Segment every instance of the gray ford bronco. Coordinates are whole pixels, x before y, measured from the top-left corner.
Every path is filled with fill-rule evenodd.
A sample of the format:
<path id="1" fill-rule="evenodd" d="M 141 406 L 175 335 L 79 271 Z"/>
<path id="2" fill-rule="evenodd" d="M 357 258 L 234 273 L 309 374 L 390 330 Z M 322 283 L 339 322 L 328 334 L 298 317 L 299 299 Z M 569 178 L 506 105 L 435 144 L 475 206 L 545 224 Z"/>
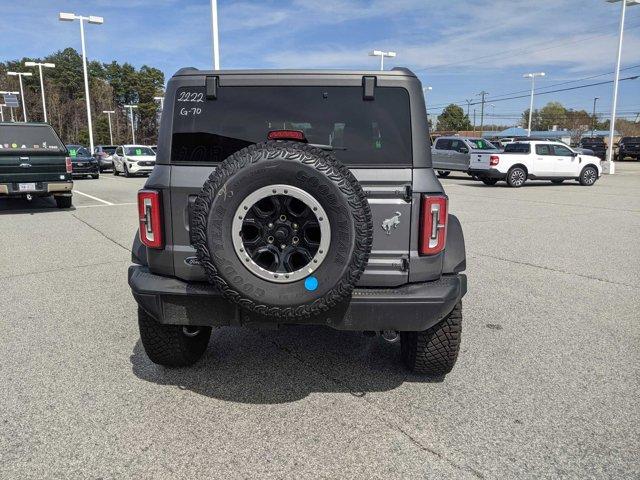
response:
<path id="1" fill-rule="evenodd" d="M 432 168 L 425 106 L 420 80 L 405 67 L 382 72 L 344 71 L 202 71 L 190 67 L 177 72 L 168 83 L 160 130 L 156 167 L 138 196 L 140 231 L 134 242 L 128 280 L 138 307 L 139 335 L 151 361 L 174 368 L 195 363 L 207 349 L 212 327 L 231 326 L 274 328 L 286 324 L 322 325 L 341 330 L 379 332 L 389 341 L 401 340 L 401 358 L 411 371 L 438 377 L 450 372 L 457 358 L 461 334 L 461 299 L 466 292 L 464 237 L 458 218 L 448 213 L 448 199 Z"/>

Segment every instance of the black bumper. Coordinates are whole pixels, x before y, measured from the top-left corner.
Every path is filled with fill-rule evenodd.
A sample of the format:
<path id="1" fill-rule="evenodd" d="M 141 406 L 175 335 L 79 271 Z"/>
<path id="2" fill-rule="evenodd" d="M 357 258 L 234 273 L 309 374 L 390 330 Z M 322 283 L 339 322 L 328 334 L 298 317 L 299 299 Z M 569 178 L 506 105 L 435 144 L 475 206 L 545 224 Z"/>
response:
<path id="1" fill-rule="evenodd" d="M 494 178 L 500 180 L 506 179 L 506 173 L 503 173 L 495 169 L 470 169 L 469 172 L 471 175 L 476 176 L 480 178 Z"/>
<path id="2" fill-rule="evenodd" d="M 99 166 L 96 162 L 95 164 L 86 164 L 82 166 L 78 166 L 74 163 L 72 173 L 74 177 L 84 175 L 93 175 L 99 173 Z"/>
<path id="3" fill-rule="evenodd" d="M 465 295 L 467 288 L 466 276 L 462 274 L 444 275 L 437 281 L 408 284 L 397 288 L 356 288 L 350 300 L 321 316 L 296 318 L 285 323 L 324 325 L 340 330 L 373 331 L 387 330 L 410 331 L 424 330 L 436 324 L 452 311 L 455 305 Z M 175 278 L 155 275 L 145 266 L 131 265 L 128 272 L 128 280 L 134 297 L 138 304 L 160 323 L 185 325 L 214 326 L 266 324 L 277 325 L 277 321 L 242 310 L 225 300 L 213 285 L 206 283 L 188 283 Z"/>

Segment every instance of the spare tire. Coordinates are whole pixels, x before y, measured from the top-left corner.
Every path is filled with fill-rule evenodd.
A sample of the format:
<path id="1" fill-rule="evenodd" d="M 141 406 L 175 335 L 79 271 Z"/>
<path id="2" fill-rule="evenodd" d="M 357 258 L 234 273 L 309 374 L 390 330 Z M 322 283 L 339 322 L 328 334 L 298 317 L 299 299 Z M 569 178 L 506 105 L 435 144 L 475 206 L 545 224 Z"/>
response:
<path id="1" fill-rule="evenodd" d="M 307 144 L 284 141 L 272 141 L 246 147 L 224 160 L 205 182 L 193 209 L 193 245 L 210 282 L 217 286 L 227 299 L 243 308 L 268 317 L 285 318 L 314 315 L 325 311 L 347 299 L 366 266 L 372 243 L 373 229 L 371 213 L 367 199 L 359 183 L 350 171 L 327 152 Z"/>

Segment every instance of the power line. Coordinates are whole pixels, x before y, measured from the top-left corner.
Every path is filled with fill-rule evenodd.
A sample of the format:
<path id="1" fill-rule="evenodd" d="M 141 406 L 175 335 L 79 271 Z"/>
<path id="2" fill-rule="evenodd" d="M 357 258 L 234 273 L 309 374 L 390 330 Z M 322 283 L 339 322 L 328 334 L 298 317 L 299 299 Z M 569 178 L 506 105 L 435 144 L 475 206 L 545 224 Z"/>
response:
<path id="1" fill-rule="evenodd" d="M 536 96 L 540 95 L 544 95 L 552 93 L 575 90 L 589 87 L 613 83 L 613 80 L 607 80 L 609 81 L 597 82 L 593 83 L 584 85 L 553 90 L 542 92 L 535 92 L 534 95 Z M 519 95 L 505 98 L 491 99 L 492 102 L 498 102 L 511 100 L 516 99 L 529 97 L 531 95 Z M 619 81 L 632 80 L 638 79 L 640 75 L 631 76 L 619 79 Z M 470 105 L 477 105 L 482 102 L 475 102 Z M 435 107 L 427 110 L 432 110 L 436 109 Z"/>
<path id="2" fill-rule="evenodd" d="M 612 71 L 613 72 L 608 72 L 572 80 L 539 87 L 538 90 L 544 90 L 558 86 L 579 82 L 608 75 L 616 73 Z M 463 102 L 467 102 L 467 98 L 463 101 L 451 102 L 439 104 L 436 104 L 430 107 L 430 109 L 434 109 L 438 108 L 442 106 L 446 106 L 452 103 L 459 105 L 463 105 Z M 515 91 L 497 95 L 496 99 L 500 99 L 500 97 L 521 93 L 530 92 L 529 88 L 524 90 Z M 636 64 L 620 69 L 620 71 L 624 71 L 640 67 L 640 64 Z M 493 101 L 492 97 L 489 101 Z"/>

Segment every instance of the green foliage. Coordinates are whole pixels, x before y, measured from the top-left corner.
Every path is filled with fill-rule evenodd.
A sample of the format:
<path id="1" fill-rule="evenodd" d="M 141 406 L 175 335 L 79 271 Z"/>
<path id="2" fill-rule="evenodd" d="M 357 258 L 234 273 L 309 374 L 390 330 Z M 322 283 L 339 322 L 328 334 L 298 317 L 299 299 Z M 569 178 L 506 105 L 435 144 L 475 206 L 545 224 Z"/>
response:
<path id="1" fill-rule="evenodd" d="M 467 115 L 466 115 L 461 107 L 454 104 L 449 104 L 437 118 L 437 129 L 443 131 L 452 131 L 471 130 L 472 126 Z"/>
<path id="2" fill-rule="evenodd" d="M 95 61 L 88 61 L 88 71 L 94 139 L 94 144 L 109 143 L 108 120 L 102 110 L 115 110 L 116 114 L 112 116 L 114 143 L 124 143 L 130 141 L 130 123 L 123 105 L 133 103 L 138 104 L 135 124 L 137 141 L 152 144 L 157 142 L 157 121 L 160 108 L 152 97 L 162 95 L 164 87 L 164 74 L 159 70 L 145 65 L 139 69 L 128 63 L 120 64 L 115 61 L 105 64 Z M 0 84 L 7 90 L 19 90 L 18 78 L 5 76 L 8 70 L 33 71 L 33 77 L 24 77 L 25 99 L 29 121 L 43 121 L 40 87 L 40 81 L 37 70 L 24 67 L 24 61 L 51 62 L 56 64 L 56 68 L 44 70 L 48 120 L 59 133 L 64 142 L 88 145 L 88 134 L 82 60 L 81 55 L 71 47 L 42 58 L 26 58 L 0 63 Z M 17 117 L 22 118 L 22 113 L 20 109 L 15 112 Z"/>

